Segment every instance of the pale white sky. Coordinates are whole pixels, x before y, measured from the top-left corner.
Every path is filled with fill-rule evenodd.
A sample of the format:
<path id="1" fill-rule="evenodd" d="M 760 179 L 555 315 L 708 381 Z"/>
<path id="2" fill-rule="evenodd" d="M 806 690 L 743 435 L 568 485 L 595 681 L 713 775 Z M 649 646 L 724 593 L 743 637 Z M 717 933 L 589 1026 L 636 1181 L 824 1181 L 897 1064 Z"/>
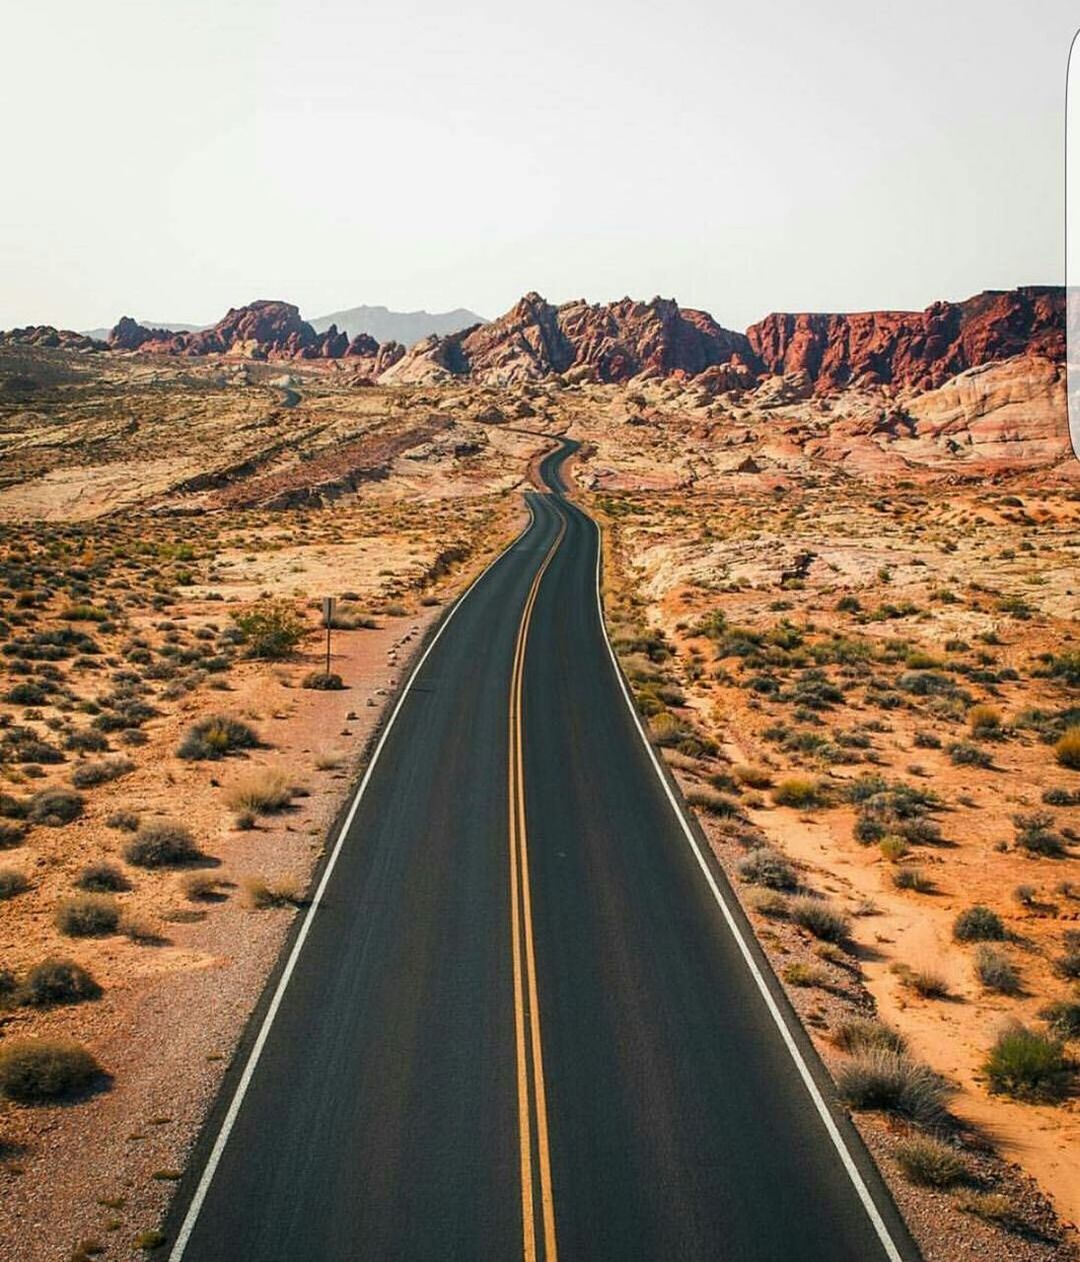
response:
<path id="1" fill-rule="evenodd" d="M 910 0 L 902 5 L 862 0 L 739 0 L 552 0 L 526 7 L 492 0 L 53 0 L 6 6 L 0 99 L 5 180 L 0 205 L 0 327 L 43 322 L 78 328 L 110 324 L 121 314 L 204 323 L 257 296 L 294 300 L 307 316 L 362 303 L 435 310 L 464 305 L 492 317 L 534 287 L 554 301 L 665 294 L 739 329 L 772 310 L 916 307 L 989 288 L 1062 280 L 1063 108 L 1066 57 L 1080 9 L 1064 0 Z"/>

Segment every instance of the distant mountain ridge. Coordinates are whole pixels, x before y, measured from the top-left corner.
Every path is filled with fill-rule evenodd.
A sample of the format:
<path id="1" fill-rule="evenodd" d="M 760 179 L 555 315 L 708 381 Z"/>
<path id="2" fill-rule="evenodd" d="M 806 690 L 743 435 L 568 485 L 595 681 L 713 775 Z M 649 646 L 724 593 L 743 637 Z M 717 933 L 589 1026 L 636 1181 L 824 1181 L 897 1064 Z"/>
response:
<path id="1" fill-rule="evenodd" d="M 0 344 L 201 356 L 222 355 L 259 360 L 339 361 L 355 381 L 426 385 L 465 379 L 497 387 L 558 377 L 566 381 L 625 382 L 637 377 L 692 380 L 712 393 L 752 389 L 765 380 L 783 380 L 802 394 L 831 394 L 852 387 L 923 393 L 980 366 L 1019 357 L 1060 368 L 1065 358 L 1065 290 L 1051 286 L 1027 286 L 985 292 L 959 302 L 937 302 L 922 311 L 881 310 L 850 313 L 773 313 L 741 333 L 725 328 L 704 311 L 682 308 L 672 299 L 631 300 L 592 304 L 580 299 L 555 306 L 533 291 L 495 320 L 425 337 L 407 349 L 402 341 L 379 340 L 368 332 L 349 332 L 329 316 L 313 323 L 303 320 L 295 304 L 264 299 L 231 310 L 213 326 L 191 332 L 149 327 L 124 316 L 103 341 L 42 325 L 0 333 Z M 386 308 L 358 308 L 338 315 L 342 322 L 364 312 L 394 317 Z M 454 320 L 473 316 L 461 311 L 442 315 Z"/>
<path id="2" fill-rule="evenodd" d="M 458 308 L 451 311 L 432 313 L 422 310 L 406 312 L 393 311 L 384 306 L 361 305 L 312 319 L 308 321 L 317 333 L 325 332 L 333 325 L 354 335 L 366 334 L 380 343 L 396 342 L 408 347 L 423 339 L 433 335 L 450 335 L 488 321 L 468 309 Z"/>

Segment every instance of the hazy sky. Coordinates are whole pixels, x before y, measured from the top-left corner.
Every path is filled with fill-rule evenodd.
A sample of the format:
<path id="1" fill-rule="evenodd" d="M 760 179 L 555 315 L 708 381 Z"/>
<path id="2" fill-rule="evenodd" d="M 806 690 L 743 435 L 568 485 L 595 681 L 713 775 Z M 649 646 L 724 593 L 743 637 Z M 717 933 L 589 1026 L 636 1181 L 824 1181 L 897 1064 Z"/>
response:
<path id="1" fill-rule="evenodd" d="M 5 188 L 0 203 L 0 327 L 42 322 L 80 328 L 113 323 L 120 314 L 203 323 L 257 296 L 291 299 L 309 316 L 360 303 L 439 309 L 463 305 L 493 317 L 531 288 L 556 301 L 665 294 L 740 328 L 771 310 L 922 307 L 938 297 L 961 298 L 981 289 L 1062 279 L 1063 101 L 1067 50 L 1080 10 L 1064 0 L 911 0 L 901 5 L 863 0 L 739 0 L 553 0 L 526 6 L 490 0 L 94 0 L 7 5 L 1 94 Z"/>

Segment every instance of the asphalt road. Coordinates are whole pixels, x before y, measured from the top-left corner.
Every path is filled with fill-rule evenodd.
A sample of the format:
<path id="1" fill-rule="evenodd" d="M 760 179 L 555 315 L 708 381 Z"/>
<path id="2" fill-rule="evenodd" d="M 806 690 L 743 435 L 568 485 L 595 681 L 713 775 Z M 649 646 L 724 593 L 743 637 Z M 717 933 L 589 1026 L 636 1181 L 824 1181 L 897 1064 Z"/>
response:
<path id="1" fill-rule="evenodd" d="M 874 1262 L 918 1257 L 892 1203 L 849 1124 L 829 1102 L 827 1079 L 746 931 L 722 877 L 679 814 L 639 732 L 603 634 L 596 594 L 598 530 L 559 493 L 558 472 L 568 444 L 540 467 L 551 494 L 529 493 L 533 524 L 459 602 L 405 693 L 282 975 L 273 980 L 182 1186 L 167 1229 L 174 1262 L 327 1262 L 563 1261 L 568 1262 Z"/>

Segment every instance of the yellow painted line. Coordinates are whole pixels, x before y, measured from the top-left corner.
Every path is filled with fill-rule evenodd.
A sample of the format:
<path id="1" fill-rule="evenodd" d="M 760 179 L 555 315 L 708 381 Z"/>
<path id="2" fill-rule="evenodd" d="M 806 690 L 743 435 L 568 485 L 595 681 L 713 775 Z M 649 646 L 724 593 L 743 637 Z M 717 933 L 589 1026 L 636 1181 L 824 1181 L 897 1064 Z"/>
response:
<path id="1" fill-rule="evenodd" d="M 516 642 L 510 693 L 510 872 L 512 911 L 512 941 L 514 953 L 515 1022 L 517 1042 L 518 1089 L 523 1221 L 523 1251 L 526 1262 L 536 1259 L 536 1233 L 532 1181 L 532 1123 L 529 1101 L 528 1063 L 524 1040 L 524 1026 L 528 1024 L 532 1061 L 545 1262 L 557 1262 L 557 1250 L 538 995 L 532 921 L 524 790 L 522 705 L 525 652 L 530 622 L 541 582 L 564 537 L 568 520 L 561 514 L 560 529 L 533 579 L 523 611 Z M 520 954 L 523 935 L 529 1004 L 525 1011 L 521 979 L 522 970 Z"/>

